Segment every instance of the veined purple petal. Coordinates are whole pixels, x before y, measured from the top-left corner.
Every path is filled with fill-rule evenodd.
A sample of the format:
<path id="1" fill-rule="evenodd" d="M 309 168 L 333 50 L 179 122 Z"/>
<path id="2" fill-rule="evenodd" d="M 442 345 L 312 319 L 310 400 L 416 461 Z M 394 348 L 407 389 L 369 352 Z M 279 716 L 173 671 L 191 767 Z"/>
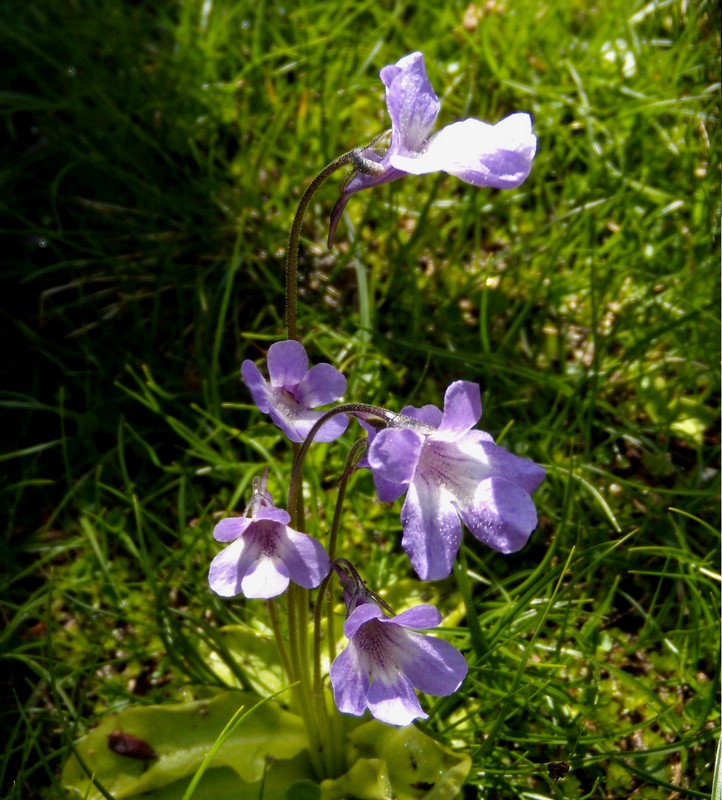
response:
<path id="1" fill-rule="evenodd" d="M 425 437 L 415 431 L 408 429 L 387 428 L 379 432 L 375 437 L 369 449 L 367 457 L 369 465 L 376 472 L 386 481 L 396 484 L 405 484 L 410 482 L 413 478 L 416 467 Z"/>
<path id="2" fill-rule="evenodd" d="M 441 423 L 443 416 L 442 412 L 436 405 L 428 404 L 419 408 L 412 406 L 405 406 L 401 411 L 402 415 L 411 417 L 433 428 L 438 428 Z"/>
<path id="3" fill-rule="evenodd" d="M 503 477 L 520 486 L 530 494 L 538 488 L 546 474 L 544 468 L 530 459 L 518 456 L 491 441 L 484 441 L 476 437 L 457 442 L 456 446 L 460 454 L 475 462 L 479 465 L 477 469 L 470 470 L 479 480 L 495 475 Z"/>
<path id="4" fill-rule="evenodd" d="M 391 624 L 399 625 L 406 628 L 423 629 L 432 628 L 438 626 L 442 619 L 440 612 L 433 606 L 429 604 L 422 604 L 413 607 L 403 612 L 388 620 Z"/>
<path id="5" fill-rule="evenodd" d="M 536 150 L 536 138 L 531 131 L 531 119 L 528 114 L 519 113 L 511 115 L 493 126 L 476 119 L 469 119 L 447 126 L 433 136 L 423 154 L 412 156 L 391 154 L 389 158 L 391 165 L 407 173 L 419 175 L 439 171 L 444 171 L 476 186 L 485 186 L 502 189 L 510 189 L 519 186 L 529 175 Z"/>
<path id="6" fill-rule="evenodd" d="M 358 653 L 351 642 L 334 660 L 330 669 L 330 678 L 334 695 L 334 700 L 340 712 L 362 717 L 367 707 L 367 694 L 369 686 L 369 680 L 367 672 L 361 666 L 358 661 Z"/>
<path id="7" fill-rule="evenodd" d="M 404 494 L 407 489 L 407 484 L 398 484 L 385 480 L 376 470 L 372 474 L 377 495 L 380 501 L 387 503 L 392 503 Z"/>
<path id="8" fill-rule="evenodd" d="M 327 575 L 330 569 L 330 562 L 327 552 L 319 541 L 305 534 L 287 528 L 285 540 L 279 549 L 280 554 L 287 568 L 289 576 L 293 582 L 305 588 L 316 588 Z"/>
<path id="9" fill-rule="evenodd" d="M 404 665 L 404 673 L 417 690 L 436 696 L 447 696 L 457 691 L 467 674 L 468 666 L 462 654 L 448 642 L 434 637 L 410 633 L 417 651 L 416 657 L 408 660 Z"/>
<path id="10" fill-rule="evenodd" d="M 349 615 L 344 624 L 344 634 L 351 641 L 361 626 L 373 619 L 380 619 L 384 617 L 382 610 L 377 606 L 371 603 L 366 603 L 357 606 L 353 612 Z"/>
<path id="11" fill-rule="evenodd" d="M 299 384 L 308 370 L 308 359 L 305 349 L 301 343 L 294 340 L 287 340 L 272 344 L 268 351 L 267 362 L 271 385 L 278 388 L 282 387 L 291 390 Z"/>
<path id="12" fill-rule="evenodd" d="M 263 506 L 256 510 L 253 516 L 253 521 L 264 520 L 281 523 L 281 525 L 287 525 L 290 521 L 290 516 L 286 510 L 272 506 Z"/>
<path id="13" fill-rule="evenodd" d="M 388 152 L 393 153 L 409 154 L 416 152 L 424 143 L 438 115 L 440 103 L 429 82 L 422 53 L 414 52 L 402 58 L 396 64 L 382 68 L 380 75 L 385 86 L 387 107 L 392 121 L 392 141 Z"/>
<path id="14" fill-rule="evenodd" d="M 269 414 L 272 420 L 292 442 L 301 442 L 305 440 L 314 424 L 323 416 L 323 412 L 310 410 L 285 394 L 284 390 L 274 390 L 280 394 L 274 395 L 274 403 L 269 406 Z M 339 415 L 331 418 L 322 426 L 315 438 L 316 442 L 330 442 L 342 435 L 349 421 L 345 415 Z"/>
<path id="15" fill-rule="evenodd" d="M 437 433 L 433 435 L 433 439 L 440 439 L 446 441 L 456 441 L 470 430 L 480 419 L 482 411 L 480 391 L 479 385 L 466 381 L 454 381 L 447 389 L 445 395 L 443 417 Z"/>
<path id="16" fill-rule="evenodd" d="M 250 392 L 253 400 L 256 405 L 262 413 L 269 413 L 269 404 L 268 400 L 269 388 L 267 382 L 258 368 L 252 360 L 244 360 L 241 366 L 241 372 L 243 380 Z"/>
<path id="17" fill-rule="evenodd" d="M 434 580 L 447 577 L 450 573 L 461 542 L 461 526 L 459 518 L 448 491 L 434 481 L 434 474 L 427 474 L 418 470 L 413 482 L 409 486 L 401 514 L 403 530 L 402 545 L 417 573 L 422 580 Z"/>
<path id="18" fill-rule="evenodd" d="M 218 541 L 225 542 L 229 542 L 241 537 L 245 530 L 252 524 L 253 520 L 247 517 L 229 517 L 222 520 L 214 527 L 213 534 L 214 538 Z"/>
<path id="19" fill-rule="evenodd" d="M 410 681 L 401 673 L 397 673 L 391 681 L 374 680 L 368 690 L 367 701 L 369 709 L 374 717 L 385 723 L 398 726 L 404 726 L 409 724 L 415 719 L 427 719 L 428 715 L 423 710 L 420 705 Z"/>
<path id="20" fill-rule="evenodd" d="M 474 496 L 473 503 L 459 507 L 459 512 L 471 533 L 478 539 L 494 549 L 506 554 L 518 551 L 526 544 L 537 523 L 537 514 L 535 506 L 528 493 L 522 488 L 503 477 L 492 477 L 480 483 Z"/>
<path id="21" fill-rule="evenodd" d="M 336 401 L 345 393 L 347 384 L 346 379 L 341 372 L 331 365 L 326 363 L 321 363 L 314 366 L 307 372 L 298 385 L 294 393 L 296 398 L 301 404 L 313 408 Z"/>
<path id="22" fill-rule="evenodd" d="M 237 539 L 215 556 L 210 566 L 209 573 L 209 585 L 214 592 L 223 597 L 232 597 L 241 593 L 241 581 L 243 576 L 239 572 L 238 565 L 246 545 L 243 539 Z"/>

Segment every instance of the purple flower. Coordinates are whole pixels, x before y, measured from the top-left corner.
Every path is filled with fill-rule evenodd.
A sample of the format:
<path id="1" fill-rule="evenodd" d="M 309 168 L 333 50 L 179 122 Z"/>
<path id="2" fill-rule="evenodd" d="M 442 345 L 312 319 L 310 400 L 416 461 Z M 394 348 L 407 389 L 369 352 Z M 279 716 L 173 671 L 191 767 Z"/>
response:
<path id="1" fill-rule="evenodd" d="M 361 716 L 367 708 L 375 718 L 392 725 L 409 725 L 415 718 L 424 719 L 429 716 L 422 710 L 414 689 L 436 696 L 450 695 L 460 687 L 468 667 L 462 654 L 446 641 L 414 632 L 408 629 L 424 629 L 437 626 L 442 618 L 438 610 L 430 605 L 418 605 L 394 617 L 386 617 L 377 605 L 363 602 L 352 611 L 344 625 L 344 632 L 350 643 L 331 664 L 330 675 L 336 705 L 341 712 Z"/>
<path id="2" fill-rule="evenodd" d="M 213 534 L 216 540 L 231 543 L 212 560 L 209 573 L 209 583 L 212 590 L 222 597 L 232 597 L 242 593 L 247 597 L 268 599 L 284 592 L 291 580 L 302 587 L 311 588 L 318 586 L 329 572 L 330 562 L 327 554 L 320 542 L 289 527 L 290 518 L 287 512 L 274 506 L 262 482 L 254 483 L 253 497 L 243 517 L 232 517 L 222 520 L 215 526 Z"/>
<path id="3" fill-rule="evenodd" d="M 273 421 L 292 442 L 302 442 L 323 412 L 310 409 L 338 400 L 346 390 L 346 379 L 336 368 L 326 363 L 317 364 L 308 370 L 308 358 L 304 348 L 298 341 L 288 340 L 275 343 L 268 349 L 267 360 L 270 381 L 266 381 L 260 371 L 251 360 L 245 360 L 241 366 L 242 377 L 257 407 L 264 413 L 268 413 Z M 315 437 L 316 441 L 330 442 L 342 435 L 348 424 L 348 418 L 339 414 L 326 422 Z"/>
<path id="4" fill-rule="evenodd" d="M 440 103 L 428 80 L 422 52 L 415 52 L 380 70 L 380 76 L 386 88 L 386 102 L 392 125 L 391 140 L 387 151 L 381 156 L 371 146 L 360 153 L 361 164 L 343 188 L 331 215 L 329 241 L 331 247 L 340 216 L 351 195 L 361 190 L 401 178 L 408 174 L 419 175 L 439 171 L 444 171 L 476 186 L 510 189 L 519 186 L 528 176 L 536 149 L 536 138 L 532 132 L 530 115 L 516 112 L 494 125 L 471 118 L 447 126 L 428 139 L 429 133 L 439 112 Z"/>
<path id="5" fill-rule="evenodd" d="M 479 385 L 457 380 L 446 391 L 443 413 L 432 404 L 419 409 L 409 406 L 387 428 L 377 431 L 369 426 L 369 447 L 365 464 L 371 468 L 379 499 L 389 503 L 407 492 L 401 515 L 403 530 L 402 545 L 420 578 L 427 580 L 444 578 L 450 574 L 461 540 L 461 520 L 476 538 L 502 553 L 515 552 L 523 547 L 537 524 L 537 513 L 530 495 L 544 479 L 545 470 L 533 461 L 514 455 L 495 443 L 489 434 L 472 428 L 482 415 Z"/>

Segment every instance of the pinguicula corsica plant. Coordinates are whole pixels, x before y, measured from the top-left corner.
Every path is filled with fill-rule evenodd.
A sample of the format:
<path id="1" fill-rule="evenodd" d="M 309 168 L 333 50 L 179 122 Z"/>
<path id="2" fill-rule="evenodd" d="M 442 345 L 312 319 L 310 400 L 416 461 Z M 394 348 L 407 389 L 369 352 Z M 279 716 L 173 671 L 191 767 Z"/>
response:
<path id="1" fill-rule="evenodd" d="M 329 245 L 351 194 L 407 176 L 442 170 L 472 185 L 507 189 L 519 186 L 530 172 L 537 145 L 528 114 L 516 113 L 493 125 L 474 119 L 459 121 L 431 133 L 441 105 L 428 80 L 422 53 L 413 53 L 380 70 L 392 128 L 369 145 L 351 150 L 326 167 L 304 193 L 294 220 L 287 253 L 287 338 L 268 347 L 265 366 L 244 360 L 240 371 L 255 404 L 291 440 L 293 460 L 286 510 L 275 505 L 263 478 L 256 478 L 245 514 L 220 520 L 213 535 L 227 546 L 211 562 L 210 588 L 223 597 L 265 598 L 278 652 L 308 734 L 310 756 L 318 777 L 335 777 L 348 769 L 342 750 L 343 715 L 361 717 L 366 714 L 392 726 L 406 726 L 429 717 L 416 693 L 444 697 L 456 693 L 467 675 L 467 660 L 451 642 L 427 632 L 442 622 L 440 611 L 430 604 L 411 605 L 397 613 L 360 578 L 363 567 L 344 558 L 340 538 L 342 512 L 348 477 L 357 469 L 370 469 L 379 500 L 390 504 L 405 496 L 401 509 L 402 547 L 422 582 L 450 576 L 459 551 L 464 525 L 476 539 L 504 554 L 522 549 L 538 523 L 532 495 L 546 474 L 540 466 L 497 445 L 490 434 L 476 428 L 482 413 L 479 385 L 461 379 L 448 385 L 441 408 L 431 405 L 394 410 L 354 401 L 339 403 L 347 388 L 345 376 L 327 362 L 311 366 L 297 329 L 297 268 L 300 228 L 309 199 L 331 173 L 345 164 L 352 167 L 330 217 Z M 339 488 L 336 509 L 329 533 L 307 531 L 302 485 L 303 460 L 314 442 L 336 442 L 350 429 L 355 418 L 364 437 L 351 447 Z M 334 585 L 342 591 L 345 614 L 342 642 L 336 640 Z M 286 594 L 285 615 L 274 598 Z M 317 589 L 313 603 L 308 592 Z"/>

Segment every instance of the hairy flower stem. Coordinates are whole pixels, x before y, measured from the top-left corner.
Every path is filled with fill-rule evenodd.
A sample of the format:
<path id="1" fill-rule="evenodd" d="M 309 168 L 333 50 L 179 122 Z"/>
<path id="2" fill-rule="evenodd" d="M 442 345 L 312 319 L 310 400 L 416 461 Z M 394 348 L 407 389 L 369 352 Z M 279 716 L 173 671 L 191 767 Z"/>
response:
<path id="1" fill-rule="evenodd" d="M 293 465 L 289 489 L 288 508 L 293 520 L 293 513 L 292 509 L 296 508 L 302 487 L 302 469 L 304 460 L 311 445 L 320 428 L 330 419 L 339 414 L 347 414 L 367 419 L 379 420 L 383 426 L 398 416 L 400 416 L 381 407 L 360 403 L 339 404 L 319 418 L 298 450 Z"/>
<path id="2" fill-rule="evenodd" d="M 308 591 L 291 583 L 287 593 L 287 606 L 290 656 L 291 667 L 296 681 L 298 709 L 305 723 L 309 746 L 309 753 L 314 770 L 319 777 L 325 777 L 328 765 L 324 763 L 324 749 L 316 708 L 313 702 L 308 660 L 307 636 L 299 636 L 300 631 L 307 631 L 305 602 Z M 302 639 L 305 643 L 305 650 L 301 643 Z"/>
<path id="3" fill-rule="evenodd" d="M 292 225 L 287 248 L 286 261 L 286 312 L 287 338 L 299 340 L 297 328 L 297 281 L 300 235 L 305 212 L 312 197 L 329 176 L 338 169 L 346 164 L 352 163 L 362 148 L 354 148 L 328 164 L 317 176 L 306 189 L 299 203 Z"/>
<path id="4" fill-rule="evenodd" d="M 305 213 L 312 197 L 330 175 L 346 164 L 353 164 L 356 171 L 374 173 L 378 168 L 378 164 L 362 155 L 365 150 L 372 149 L 381 141 L 390 136 L 390 131 L 386 131 L 372 140 L 368 145 L 354 148 L 333 160 L 317 175 L 305 191 L 299 203 L 292 225 L 286 255 L 286 319 L 288 339 L 299 339 L 297 328 L 297 278 L 301 229 Z M 346 182 L 356 173 L 352 172 Z"/>

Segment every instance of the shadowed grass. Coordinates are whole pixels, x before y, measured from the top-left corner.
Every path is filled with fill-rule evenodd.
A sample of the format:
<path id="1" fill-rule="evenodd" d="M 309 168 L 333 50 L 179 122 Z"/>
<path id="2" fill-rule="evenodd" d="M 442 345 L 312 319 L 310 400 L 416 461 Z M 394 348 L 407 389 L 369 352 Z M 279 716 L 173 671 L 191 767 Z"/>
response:
<path id="1" fill-rule="evenodd" d="M 415 590 L 433 593 L 450 619 L 449 636 L 467 655 L 471 671 L 462 694 L 429 702 L 429 728 L 474 758 L 467 797 L 710 797 L 719 720 L 719 11 L 712 3 L 562 3 L 520 4 L 167 2 L 154 4 L 10 1 L 0 12 L 3 53 L 1 214 L 5 430 L 0 486 L 7 523 L 1 549 L 3 751 L 0 782 L 7 798 L 61 797 L 57 776 L 71 741 L 113 708 L 179 699 L 185 688 L 219 684 L 203 647 L 219 652 L 241 687 L 250 681 L 227 650 L 219 625 L 263 621 L 256 603 L 223 602 L 207 590 L 207 567 L 218 547 L 209 534 L 217 518 L 246 504 L 251 479 L 269 465 L 271 491 L 281 504 L 290 468 L 288 446 L 253 408 L 237 373 L 242 358 L 260 358 L 283 330 L 283 249 L 302 188 L 329 160 L 387 127 L 378 68 L 420 48 L 442 102 L 441 125 L 467 115 L 494 121 L 517 109 L 532 112 L 540 148 L 530 180 L 513 193 L 478 190 L 442 175 L 408 179 L 352 197 L 331 253 L 324 246 L 334 181 L 312 200 L 301 241 L 299 326 L 314 360 L 334 360 L 349 376 L 349 398 L 389 405 L 441 403 L 445 386 L 457 377 L 482 383 L 485 428 L 511 450 L 545 464 L 549 476 L 536 495 L 541 524 L 524 552 L 505 558 L 465 538 L 465 565 L 454 578 Z M 404 597 L 410 568 L 401 550 L 399 514 L 375 502 L 369 475 L 353 476 L 341 546 L 373 587 Z M 333 512 L 333 483 L 344 467 L 343 445 L 314 447 L 307 472 L 310 522 L 324 535 Z M 568 763 L 566 778 L 550 778 L 549 762 Z"/>

